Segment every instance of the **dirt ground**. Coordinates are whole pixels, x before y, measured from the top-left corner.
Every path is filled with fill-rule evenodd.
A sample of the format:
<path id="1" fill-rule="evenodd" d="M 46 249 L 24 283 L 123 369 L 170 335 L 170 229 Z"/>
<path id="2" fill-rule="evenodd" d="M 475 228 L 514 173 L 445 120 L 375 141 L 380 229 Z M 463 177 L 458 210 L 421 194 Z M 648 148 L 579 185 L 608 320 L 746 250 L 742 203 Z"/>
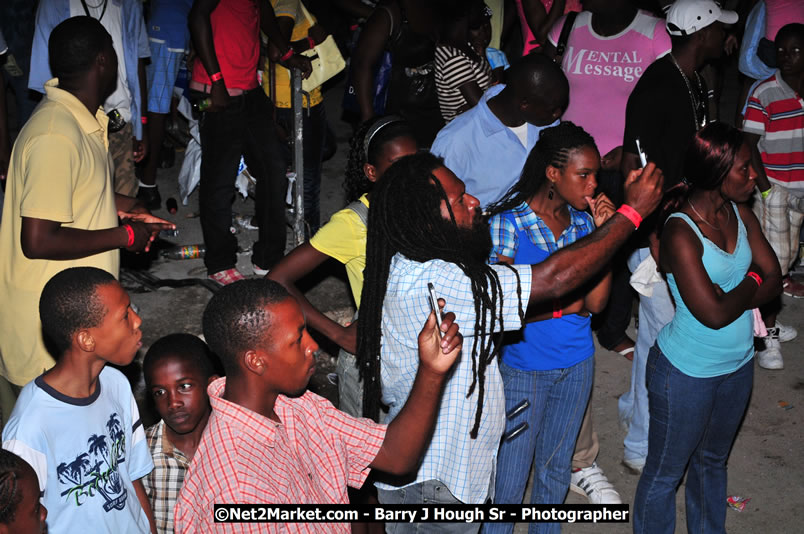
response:
<path id="1" fill-rule="evenodd" d="M 784 345 L 785 370 L 767 371 L 756 367 L 754 391 L 749 408 L 730 458 L 728 493 L 752 498 L 743 512 L 728 510 L 727 527 L 733 533 L 802 533 L 804 490 L 804 471 L 801 448 L 804 443 L 804 361 L 801 354 L 804 341 L 804 302 L 785 297 L 781 320 L 798 328 L 802 336 Z M 629 388 L 631 363 L 614 353 L 599 348 L 596 357 L 596 377 L 592 406 L 595 426 L 600 438 L 601 447 L 598 462 L 627 503 L 632 503 L 638 479 L 621 465 L 623 432 L 618 423 L 617 398 Z M 200 314 L 212 293 L 204 286 L 196 286 L 143 292 L 135 277 L 123 276 L 143 317 L 144 342 L 146 346 L 165 334 L 176 332 L 201 333 Z M 322 188 L 322 222 L 343 206 L 342 179 L 348 148 L 349 126 L 339 120 L 338 104 L 343 91 L 336 86 L 327 97 L 329 122 L 336 134 L 339 152 L 325 164 Z M 342 267 L 335 262 L 327 264 L 306 283 L 310 300 L 336 317 L 351 318 L 352 305 Z M 186 207 L 180 205 L 178 213 L 170 215 L 163 209 L 157 213 L 176 222 L 181 233 L 170 240 L 178 244 L 202 243 L 198 214 L 196 191 Z M 147 271 L 160 278 L 205 277 L 202 260 L 163 260 L 156 258 Z M 334 370 L 334 359 L 324 355 L 310 388 L 336 401 L 337 392 L 326 376 Z M 158 182 L 163 199 L 178 198 L 176 179 L 183 154 L 177 154 L 176 165 L 170 169 L 160 170 Z M 630 524 L 566 525 L 563 532 L 613 533 L 630 531 Z M 677 532 L 686 532 L 682 488 L 677 496 Z M 233 208 L 236 213 L 253 214 L 253 202 L 237 196 Z M 248 250 L 257 233 L 240 229 L 238 236 L 241 247 Z M 251 274 L 250 254 L 242 254 L 238 265 L 244 273 Z M 566 502 L 584 505 L 586 499 L 570 492 Z M 138 383 L 138 369 L 131 368 L 132 381 Z M 338 353 L 332 346 L 323 345 L 329 354 Z M 526 532 L 526 525 L 519 525 L 515 532 Z M 787 402 L 788 409 L 780 407 L 780 402 Z M 145 409 L 146 420 L 153 417 Z"/>

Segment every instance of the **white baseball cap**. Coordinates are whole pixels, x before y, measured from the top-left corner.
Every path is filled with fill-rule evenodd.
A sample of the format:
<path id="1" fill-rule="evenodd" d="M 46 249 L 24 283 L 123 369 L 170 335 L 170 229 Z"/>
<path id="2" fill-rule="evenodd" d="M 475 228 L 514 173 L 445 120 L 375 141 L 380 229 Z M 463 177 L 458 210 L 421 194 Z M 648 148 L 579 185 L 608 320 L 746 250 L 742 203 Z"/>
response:
<path id="1" fill-rule="evenodd" d="M 666 25 L 668 33 L 673 36 L 686 36 L 694 33 L 708 26 L 717 21 L 727 24 L 735 24 L 738 20 L 738 14 L 734 11 L 724 10 L 715 2 L 711 0 L 677 0 L 668 8 L 666 19 Z"/>

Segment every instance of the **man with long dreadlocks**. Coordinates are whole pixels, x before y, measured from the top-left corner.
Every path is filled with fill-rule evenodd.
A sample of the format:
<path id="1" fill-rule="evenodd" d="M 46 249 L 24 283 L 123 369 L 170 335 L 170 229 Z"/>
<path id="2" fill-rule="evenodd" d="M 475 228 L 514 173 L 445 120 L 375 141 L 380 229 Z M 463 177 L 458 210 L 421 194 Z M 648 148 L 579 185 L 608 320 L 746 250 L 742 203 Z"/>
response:
<path id="1" fill-rule="evenodd" d="M 484 503 L 494 485 L 494 464 L 505 422 L 502 380 L 497 366 L 494 333 L 521 328 L 528 307 L 534 303 L 554 300 L 580 286 L 605 265 L 619 246 L 630 236 L 642 218 L 652 212 L 660 201 L 663 175 L 653 164 L 631 173 L 626 183 L 626 204 L 599 229 L 534 266 L 486 265 L 491 246 L 488 222 L 482 221 L 478 199 L 466 193 L 464 184 L 434 155 L 422 153 L 399 159 L 374 188 L 369 216 L 366 267 L 358 334 L 358 358 L 365 387 L 364 415 L 377 418 L 381 402 L 390 408 L 385 422 L 397 416 L 411 389 L 417 368 L 416 324 L 429 313 L 427 283 L 432 283 L 461 323 L 466 325 L 463 353 L 446 386 L 432 440 L 414 479 L 403 480 L 402 485 L 377 484 L 381 503 Z M 565 166 L 569 150 L 555 152 L 551 166 Z"/>

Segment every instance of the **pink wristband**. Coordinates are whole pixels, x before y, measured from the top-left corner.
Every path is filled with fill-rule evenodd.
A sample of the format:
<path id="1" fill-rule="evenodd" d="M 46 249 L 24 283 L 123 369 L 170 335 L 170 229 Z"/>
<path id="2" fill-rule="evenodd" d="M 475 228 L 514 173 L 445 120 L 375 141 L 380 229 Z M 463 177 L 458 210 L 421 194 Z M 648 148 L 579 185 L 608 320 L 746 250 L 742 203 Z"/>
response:
<path id="1" fill-rule="evenodd" d="M 212 82 L 216 82 L 222 79 L 223 77 L 221 72 L 219 71 L 210 76 L 210 78 Z"/>
<path id="2" fill-rule="evenodd" d="M 756 282 L 758 286 L 762 286 L 762 279 L 756 272 L 750 271 L 746 274 L 746 277 L 748 277 L 752 279 Z"/>
<path id="3" fill-rule="evenodd" d="M 280 62 L 284 62 L 291 58 L 294 54 L 292 47 L 289 47 L 288 49 L 282 57 L 281 55 Z"/>
<path id="4" fill-rule="evenodd" d="M 638 229 L 643 219 L 639 213 L 633 208 L 626 204 L 622 204 L 617 212 L 625 216 Z"/>
<path id="5" fill-rule="evenodd" d="M 134 244 L 135 240 L 135 234 L 132 227 L 130 225 L 126 224 L 122 226 L 126 230 L 128 238 L 127 240 L 126 247 L 130 247 Z"/>
<path id="6" fill-rule="evenodd" d="M 148 119 L 147 116 L 142 116 L 141 119 L 141 123 L 144 125 L 148 123 Z"/>

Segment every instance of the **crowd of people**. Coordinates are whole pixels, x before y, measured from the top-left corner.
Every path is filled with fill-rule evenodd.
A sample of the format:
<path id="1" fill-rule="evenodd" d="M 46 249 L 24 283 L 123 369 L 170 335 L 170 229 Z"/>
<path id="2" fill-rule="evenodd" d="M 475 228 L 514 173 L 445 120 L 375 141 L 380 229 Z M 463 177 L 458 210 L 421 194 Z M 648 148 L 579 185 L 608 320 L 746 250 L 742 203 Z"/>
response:
<path id="1" fill-rule="evenodd" d="M 724 7 L 712 0 L 645 2 L 634 0 L 339 0 L 325 6 L 312 0 L 149 0 L 72 0 L 3 3 L 0 12 L 0 179 L 4 180 L 0 242 L 0 532 L 152 532 L 262 532 L 282 525 L 215 522 L 215 503 L 424 504 L 521 504 L 532 472 L 531 504 L 562 504 L 571 489 L 595 504 L 621 504 L 622 498 L 596 462 L 600 446 L 589 406 L 595 372 L 594 325 L 600 346 L 632 360 L 631 387 L 618 401 L 619 419 L 626 428 L 622 465 L 640 477 L 632 508 L 634 533 L 674 533 L 677 489 L 685 474 L 688 532 L 725 532 L 727 460 L 751 393 L 755 368 L 783 369 L 780 343 L 797 337 L 796 330 L 779 322 L 782 294 L 804 298 L 804 287 L 793 280 L 804 208 L 804 5 L 794 0 L 737 0 Z M 178 95 L 197 103 L 201 152 L 199 204 L 207 275 L 219 287 L 199 319 L 204 339 L 180 331 L 153 342 L 143 358 L 142 377 L 159 422 L 145 429 L 128 379 L 116 368 L 130 365 L 142 347 L 142 321 L 119 281 L 120 249 L 143 254 L 172 223 L 151 213 L 162 206 L 155 170 Z M 286 173 L 293 160 L 288 141 L 292 120 L 290 72 L 311 73 L 310 51 L 331 35 L 352 43 L 344 108 L 355 121 L 344 179 L 347 205 L 322 225 L 319 201 L 323 162 L 332 140 L 324 105 L 328 86 L 303 94 L 304 211 L 309 241 L 286 252 Z M 331 257 L 344 264 L 357 312 L 347 326 L 331 320 L 308 299 L 296 283 Z M 237 237 L 229 231 L 240 156 L 256 180 L 252 274 L 237 270 Z M 300 531 L 512 532 L 513 523 L 388 524 L 295 525 Z M 307 389 L 320 348 L 307 327 L 337 344 L 338 407 Z M 724 56 L 738 50 L 744 97 L 736 126 L 719 120 Z M 625 334 L 633 315 L 633 287 L 639 295 L 637 340 Z M 533 523 L 529 532 L 560 532 L 559 523 Z M 6 86 L 16 95 L 9 114 Z"/>

